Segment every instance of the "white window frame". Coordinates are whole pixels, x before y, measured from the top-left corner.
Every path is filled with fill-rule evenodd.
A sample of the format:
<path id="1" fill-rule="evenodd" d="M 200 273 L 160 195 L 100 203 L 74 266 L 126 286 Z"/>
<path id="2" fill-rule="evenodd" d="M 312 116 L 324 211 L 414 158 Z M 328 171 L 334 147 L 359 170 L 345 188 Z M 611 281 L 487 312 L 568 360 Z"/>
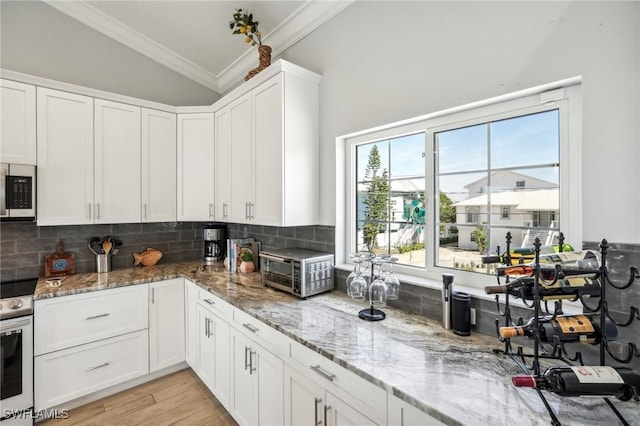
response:
<path id="1" fill-rule="evenodd" d="M 581 171 L 582 146 L 581 77 L 575 77 L 564 80 L 415 118 L 378 127 L 336 138 L 336 265 L 347 270 L 353 267 L 347 255 L 355 249 L 355 188 L 356 176 L 355 151 L 357 145 L 421 132 L 425 132 L 425 162 L 427 213 L 425 230 L 426 268 L 419 268 L 397 265 L 394 269 L 403 279 L 414 284 L 433 286 L 433 282 L 426 284 L 430 280 L 440 282 L 442 273 L 455 273 L 457 282 L 478 288 L 496 280 L 492 276 L 435 266 L 435 243 L 438 231 L 434 225 L 437 214 L 433 204 L 435 199 L 434 176 L 434 134 L 441 131 L 492 121 L 497 119 L 529 114 L 559 108 L 560 128 L 560 206 L 562 225 L 561 229 L 567 242 L 579 247 L 582 243 L 582 194 Z"/>

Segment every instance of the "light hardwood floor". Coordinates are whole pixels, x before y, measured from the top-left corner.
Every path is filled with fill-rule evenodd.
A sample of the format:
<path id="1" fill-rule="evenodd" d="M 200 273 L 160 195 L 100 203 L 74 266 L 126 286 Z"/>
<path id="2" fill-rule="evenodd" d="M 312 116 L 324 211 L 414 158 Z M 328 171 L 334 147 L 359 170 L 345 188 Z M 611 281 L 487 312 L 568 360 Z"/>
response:
<path id="1" fill-rule="evenodd" d="M 61 426 L 147 425 L 152 426 L 175 425 L 193 426 L 197 425 L 230 426 L 238 425 L 225 409 L 199 379 L 191 369 L 186 369 L 71 410 L 67 419 L 54 419 L 38 422 L 36 426 Z"/>

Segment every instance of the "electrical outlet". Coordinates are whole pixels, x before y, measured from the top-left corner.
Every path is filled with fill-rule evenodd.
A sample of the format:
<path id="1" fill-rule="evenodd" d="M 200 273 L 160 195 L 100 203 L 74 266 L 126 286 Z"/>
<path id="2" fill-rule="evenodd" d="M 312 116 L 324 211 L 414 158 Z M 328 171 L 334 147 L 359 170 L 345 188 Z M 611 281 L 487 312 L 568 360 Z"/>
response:
<path id="1" fill-rule="evenodd" d="M 470 308 L 470 324 L 472 325 L 476 325 L 476 309 L 474 308 Z"/>

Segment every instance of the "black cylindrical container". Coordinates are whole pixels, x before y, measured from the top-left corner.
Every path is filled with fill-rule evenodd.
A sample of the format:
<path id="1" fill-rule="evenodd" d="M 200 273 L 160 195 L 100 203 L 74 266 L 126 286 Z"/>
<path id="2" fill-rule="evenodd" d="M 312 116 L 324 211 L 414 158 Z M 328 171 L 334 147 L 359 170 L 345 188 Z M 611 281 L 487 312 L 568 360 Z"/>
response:
<path id="1" fill-rule="evenodd" d="M 454 291 L 452 295 L 452 305 L 451 309 L 452 321 L 452 330 L 456 335 L 466 336 L 470 335 L 471 327 L 470 319 L 471 297 L 468 293 Z"/>

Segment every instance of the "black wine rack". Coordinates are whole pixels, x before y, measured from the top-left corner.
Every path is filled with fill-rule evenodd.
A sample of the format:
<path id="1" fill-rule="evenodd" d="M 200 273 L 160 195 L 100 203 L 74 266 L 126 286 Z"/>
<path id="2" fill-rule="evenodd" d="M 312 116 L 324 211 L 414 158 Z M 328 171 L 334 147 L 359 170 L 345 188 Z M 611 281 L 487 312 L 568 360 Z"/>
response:
<path id="1" fill-rule="evenodd" d="M 550 308 L 548 301 L 541 301 L 540 296 L 540 241 L 537 237 L 534 242 L 535 256 L 533 263 L 533 300 L 530 304 L 525 300 L 523 287 L 520 291 L 522 301 L 526 307 L 533 310 L 533 353 L 525 353 L 523 346 L 515 346 L 509 338 L 502 338 L 498 333 L 498 338 L 505 346 L 501 349 L 494 349 L 494 353 L 508 355 L 525 374 L 540 377 L 540 359 L 554 360 L 569 365 L 584 365 L 583 354 L 578 351 L 572 354 L 556 335 L 552 341 L 545 344 L 541 342 L 538 324 L 541 312 L 553 319 L 562 313 L 562 300 L 555 300 Z M 600 281 L 601 292 L 598 304 L 594 306 L 581 296 L 577 297 L 587 313 L 599 313 L 601 336 L 599 347 L 599 364 L 605 366 L 608 357 L 620 363 L 629 363 L 635 357 L 640 357 L 640 352 L 636 344 L 632 342 L 626 343 L 626 354 L 620 356 L 612 350 L 605 332 L 605 321 L 608 317 L 617 327 L 626 327 L 632 324 L 635 319 L 640 320 L 640 309 L 634 306 L 630 306 L 628 318 L 621 322 L 611 316 L 607 301 L 607 285 L 615 290 L 623 290 L 629 288 L 640 276 L 638 267 L 630 267 L 628 282 L 620 284 L 612 282 L 607 265 L 607 258 L 609 246 L 605 238 L 599 243 L 601 262 L 599 269 L 593 271 L 596 279 Z M 496 295 L 495 300 L 502 321 L 498 318 L 495 322 L 497 334 L 501 325 L 507 327 L 524 325 L 523 318 L 518 318 L 515 322 L 511 314 L 510 295 L 506 293 L 501 307 L 500 296 Z M 547 401 L 541 389 L 535 388 L 550 416 L 552 426 L 560 426 L 561 422 Z M 506 247 L 503 264 L 511 266 L 510 248 L 512 236 L 508 231 L 506 237 Z M 608 397 L 603 397 L 606 403 L 624 425 L 630 425 Z M 556 265 L 556 276 L 552 282 L 544 282 L 548 285 L 554 285 L 561 270 L 560 265 Z M 559 252 L 564 248 L 564 235 L 559 232 Z M 499 284 L 508 284 L 510 279 L 508 274 L 504 283 L 497 277 Z M 639 402 L 640 397 L 636 392 L 634 399 Z M 497 247 L 498 255 L 501 247 Z"/>

